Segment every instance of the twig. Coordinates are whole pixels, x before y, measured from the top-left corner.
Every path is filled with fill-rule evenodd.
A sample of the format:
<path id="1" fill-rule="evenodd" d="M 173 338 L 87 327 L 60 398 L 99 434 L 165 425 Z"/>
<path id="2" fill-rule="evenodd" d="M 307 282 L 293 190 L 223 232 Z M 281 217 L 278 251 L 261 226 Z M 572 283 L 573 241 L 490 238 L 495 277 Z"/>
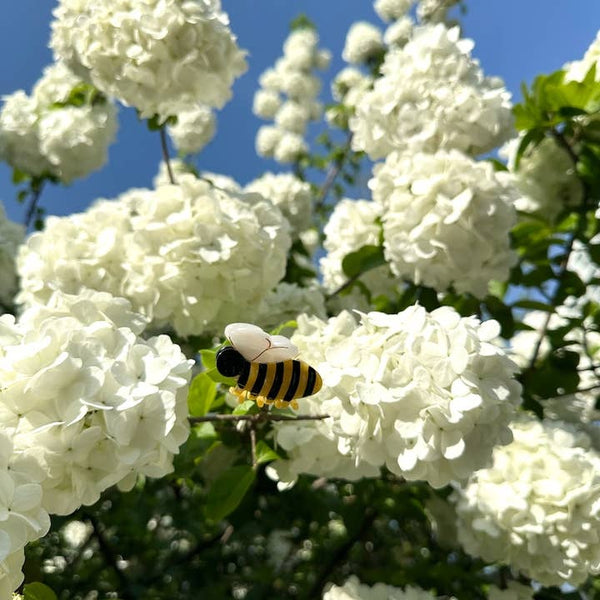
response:
<path id="1" fill-rule="evenodd" d="M 168 150 L 166 134 L 165 126 L 162 126 L 159 131 L 160 131 L 160 135 L 162 151 L 163 159 L 165 163 L 167 170 L 168 176 L 171 184 L 175 185 L 176 183 L 170 161 L 170 158 Z"/>
<path id="2" fill-rule="evenodd" d="M 584 230 L 586 222 L 586 216 L 588 205 L 588 190 L 584 183 L 584 192 L 578 220 L 575 229 L 569 237 L 563 258 L 561 262 L 559 270 L 555 277 L 557 284 L 556 288 L 550 298 L 550 303 L 553 310 L 547 313 L 544 319 L 542 326 L 526 371 L 530 371 L 534 369 L 540 350 L 543 341 L 547 333 L 550 321 L 556 310 L 559 294 L 561 293 L 562 281 L 567 270 L 568 264 L 577 236 Z M 573 163 L 575 168 L 578 161 L 578 157 L 562 133 L 553 128 L 551 134 L 560 146 L 567 152 Z"/>
<path id="3" fill-rule="evenodd" d="M 318 578 L 312 587 L 308 597 L 311 598 L 320 598 L 322 595 L 323 588 L 327 582 L 331 579 L 331 575 L 335 570 L 344 560 L 356 542 L 362 539 L 372 525 L 377 515 L 375 511 L 367 509 L 365 518 L 356 532 L 345 541 L 336 551 L 321 572 Z"/>
<path id="4" fill-rule="evenodd" d="M 553 399 L 558 398 L 570 396 L 578 393 L 582 393 L 592 391 L 600 388 L 600 383 L 586 387 L 578 389 L 573 391 L 556 394 L 548 397 Z"/>
<path id="5" fill-rule="evenodd" d="M 329 415 L 299 415 L 295 416 L 266 413 L 260 413 L 251 415 L 217 414 L 210 414 L 199 417 L 190 417 L 188 421 L 192 424 L 204 422 L 216 422 L 220 421 L 229 422 L 248 421 L 255 424 L 260 422 L 277 421 L 296 421 L 319 420 L 329 418 Z"/>
<path id="6" fill-rule="evenodd" d="M 320 209 L 324 204 L 329 192 L 341 170 L 350 149 L 352 137 L 351 131 L 348 135 L 344 148 L 343 154 L 331 165 L 324 181 L 316 197 L 315 206 L 316 210 Z"/>
<path id="7" fill-rule="evenodd" d="M 130 583 L 128 579 L 121 569 L 117 566 L 117 560 L 115 554 L 107 541 L 95 516 L 91 514 L 87 514 L 86 516 L 93 528 L 93 535 L 97 540 L 99 548 L 107 564 L 115 573 L 119 582 L 119 596 L 125 600 L 135 600 L 135 596 L 130 591 Z"/>
<path id="8" fill-rule="evenodd" d="M 349 287 L 356 281 L 360 278 L 359 277 L 371 269 L 366 270 L 361 272 L 353 276 L 333 291 L 325 296 L 325 300 L 327 301 L 339 294 L 343 291 Z"/>
<path id="9" fill-rule="evenodd" d="M 29 205 L 26 212 L 24 223 L 25 230 L 28 230 L 31 224 L 31 222 L 36 211 L 39 201 L 44 185 L 44 180 L 39 180 L 37 181 L 33 180 L 30 185 L 30 198 Z"/>

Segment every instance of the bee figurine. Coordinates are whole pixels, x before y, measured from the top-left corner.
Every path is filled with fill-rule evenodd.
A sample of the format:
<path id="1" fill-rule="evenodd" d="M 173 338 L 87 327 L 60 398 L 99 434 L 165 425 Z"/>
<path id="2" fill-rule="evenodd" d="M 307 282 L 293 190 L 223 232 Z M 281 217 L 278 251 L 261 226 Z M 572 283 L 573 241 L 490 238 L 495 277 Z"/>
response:
<path id="1" fill-rule="evenodd" d="M 280 335 L 270 335 L 257 326 L 245 323 L 232 323 L 225 328 L 225 335 L 231 345 L 222 347 L 216 354 L 216 367 L 219 373 L 226 377 L 237 377 L 236 386 L 230 388 L 230 392 L 238 397 L 240 404 L 246 399 L 254 400 L 259 407 L 274 403 L 276 408 L 282 408 L 290 405 L 294 409 L 299 409 L 296 399 L 312 395 L 322 388 L 322 379 L 316 370 L 304 362 L 296 359 L 299 349 L 287 338 Z"/>

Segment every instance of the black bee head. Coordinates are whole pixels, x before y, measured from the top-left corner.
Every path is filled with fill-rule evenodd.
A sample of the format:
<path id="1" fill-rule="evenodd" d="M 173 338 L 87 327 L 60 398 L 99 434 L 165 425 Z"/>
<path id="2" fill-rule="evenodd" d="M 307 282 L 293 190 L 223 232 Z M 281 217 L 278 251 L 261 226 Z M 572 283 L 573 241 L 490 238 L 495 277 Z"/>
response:
<path id="1" fill-rule="evenodd" d="M 218 351 L 216 357 L 216 368 L 220 374 L 226 377 L 233 377 L 237 376 L 241 373 L 243 366 L 246 361 L 240 353 L 231 346 L 225 346 Z"/>

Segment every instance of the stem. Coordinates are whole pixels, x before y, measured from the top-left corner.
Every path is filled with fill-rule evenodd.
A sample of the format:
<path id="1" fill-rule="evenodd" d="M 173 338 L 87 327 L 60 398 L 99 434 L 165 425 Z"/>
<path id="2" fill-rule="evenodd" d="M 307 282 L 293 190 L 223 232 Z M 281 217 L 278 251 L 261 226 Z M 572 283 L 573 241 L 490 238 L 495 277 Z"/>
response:
<path id="1" fill-rule="evenodd" d="M 344 148 L 343 154 L 330 166 L 324 182 L 321 187 L 316 197 L 315 207 L 316 211 L 322 208 L 329 193 L 334 183 L 342 168 L 351 146 L 352 134 L 353 133 L 349 132 Z"/>
<path id="2" fill-rule="evenodd" d="M 354 535 L 350 536 L 337 550 L 321 572 L 316 582 L 312 587 L 308 597 L 311 598 L 321 598 L 323 589 L 326 583 L 331 579 L 331 575 L 335 570 L 344 560 L 355 544 L 357 542 L 363 538 L 363 537 L 371 527 L 376 517 L 376 512 L 368 509 L 366 509 L 364 518 L 359 528 L 355 531 Z"/>
<path id="3" fill-rule="evenodd" d="M 248 421 L 254 424 L 263 422 L 292 421 L 297 421 L 320 420 L 329 418 L 329 415 L 301 415 L 295 416 L 266 413 L 259 413 L 250 415 L 218 414 L 211 414 L 199 417 L 189 417 L 189 423 L 194 424 L 204 422 L 216 422 L 220 421 L 227 422 L 231 422 Z"/>
<path id="4" fill-rule="evenodd" d="M 598 383 L 585 388 L 581 388 L 571 392 L 566 392 L 554 395 L 549 398 L 558 398 L 570 396 L 575 394 L 587 392 L 597 390 L 595 389 L 600 389 L 600 383 Z"/>
<path id="5" fill-rule="evenodd" d="M 112 569 L 115 573 L 119 582 L 119 591 L 120 597 L 124 600 L 135 600 L 135 596 L 130 591 L 130 582 L 123 572 L 118 566 L 116 556 L 109 544 L 102 531 L 99 523 L 94 515 L 88 514 L 86 516 L 93 528 L 93 535 L 96 539 L 100 550 L 106 562 Z"/>
<path id="6" fill-rule="evenodd" d="M 175 185 L 176 183 L 171 165 L 167 142 L 165 126 L 163 125 L 160 129 L 160 134 L 161 144 L 163 159 L 165 163 L 167 170 L 168 176 L 171 184 Z"/>
<path id="7" fill-rule="evenodd" d="M 25 230 L 28 230 L 31 224 L 31 222 L 36 211 L 39 201 L 44 185 L 44 179 L 40 180 L 32 180 L 30 184 L 30 194 L 29 205 L 26 212 L 24 223 Z"/>
<path id="8" fill-rule="evenodd" d="M 333 291 L 325 296 L 325 300 L 327 301 L 334 297 L 352 285 L 356 281 L 357 281 L 362 274 L 366 273 L 369 269 L 357 274 L 350 278 L 343 284 Z"/>
<path id="9" fill-rule="evenodd" d="M 575 229 L 569 236 L 564 255 L 558 272 L 556 276 L 557 284 L 555 291 L 550 297 L 550 303 L 552 310 L 547 313 L 541 328 L 539 337 L 536 343 L 526 371 L 530 371 L 534 369 L 540 350 L 542 344 L 547 332 L 551 318 L 555 313 L 562 285 L 562 281 L 567 270 L 569 259 L 574 247 L 574 243 L 577 238 L 585 228 L 586 220 L 586 215 L 588 208 L 588 197 L 589 191 L 587 186 L 584 181 L 584 191 L 578 219 Z M 550 133 L 560 146 L 567 152 L 575 167 L 577 167 L 578 157 L 562 133 L 554 129 Z"/>

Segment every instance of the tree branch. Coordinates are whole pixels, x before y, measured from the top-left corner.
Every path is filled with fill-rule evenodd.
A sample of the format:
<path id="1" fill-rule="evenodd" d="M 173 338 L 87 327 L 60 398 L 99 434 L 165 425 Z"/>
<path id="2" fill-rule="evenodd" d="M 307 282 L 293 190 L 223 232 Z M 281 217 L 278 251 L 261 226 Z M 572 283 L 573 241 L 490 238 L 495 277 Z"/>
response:
<path id="1" fill-rule="evenodd" d="M 44 185 L 44 180 L 37 180 L 33 179 L 30 184 L 30 195 L 29 204 L 25 216 L 24 220 L 24 224 L 25 230 L 29 229 L 32 220 L 38 206 L 39 201 Z"/>
<path id="2" fill-rule="evenodd" d="M 295 416 L 267 413 L 259 413 L 250 415 L 218 414 L 210 414 L 199 417 L 189 417 L 189 423 L 194 424 L 204 422 L 233 422 L 248 421 L 254 424 L 263 422 L 294 421 L 322 420 L 330 417 L 327 415 L 299 415 Z"/>

